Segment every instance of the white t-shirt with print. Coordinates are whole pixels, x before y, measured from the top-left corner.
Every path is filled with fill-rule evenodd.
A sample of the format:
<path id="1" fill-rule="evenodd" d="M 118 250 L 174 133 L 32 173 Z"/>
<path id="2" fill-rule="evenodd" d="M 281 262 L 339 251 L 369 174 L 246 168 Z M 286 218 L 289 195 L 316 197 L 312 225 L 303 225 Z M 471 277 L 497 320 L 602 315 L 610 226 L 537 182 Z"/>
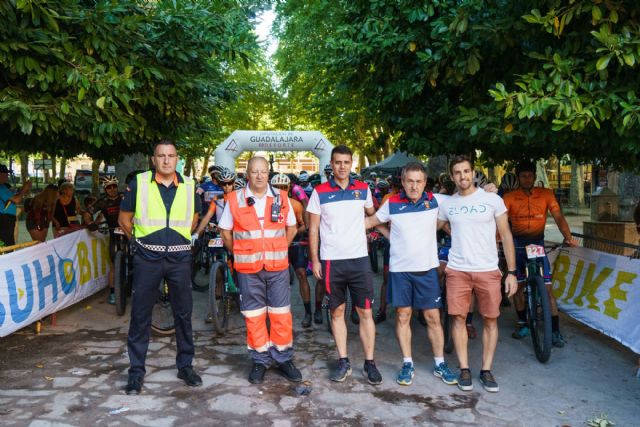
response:
<path id="1" fill-rule="evenodd" d="M 503 201 L 497 194 L 487 192 L 478 188 L 473 194 L 465 196 L 456 194 L 442 201 L 439 208 L 438 220 L 450 222 L 452 243 L 448 258 L 448 267 L 458 271 L 479 272 L 492 271 L 498 269 L 498 257 L 496 241 L 496 218 L 507 213 L 507 209 Z"/>

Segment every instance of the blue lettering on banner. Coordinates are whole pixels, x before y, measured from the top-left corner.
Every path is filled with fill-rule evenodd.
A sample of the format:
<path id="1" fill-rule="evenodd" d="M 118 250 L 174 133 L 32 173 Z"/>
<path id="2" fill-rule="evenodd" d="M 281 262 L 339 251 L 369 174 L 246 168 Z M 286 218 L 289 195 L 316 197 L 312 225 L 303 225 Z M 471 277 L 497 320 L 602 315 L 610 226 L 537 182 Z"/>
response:
<path id="1" fill-rule="evenodd" d="M 52 301 L 57 303 L 58 293 L 55 271 L 55 262 L 52 255 L 48 255 L 47 258 L 50 273 L 46 276 L 43 276 L 41 264 L 39 260 L 35 260 L 33 263 L 36 271 L 36 278 L 38 286 L 39 296 L 39 310 L 42 311 L 45 306 L 45 291 L 46 287 L 50 286 L 52 290 Z"/>
<path id="2" fill-rule="evenodd" d="M 18 299 L 21 299 L 16 284 L 16 282 L 13 270 L 9 270 L 5 272 L 6 281 L 7 281 L 10 302 L 11 316 L 13 322 L 20 323 L 27 319 L 31 313 L 33 306 L 33 287 L 31 273 L 29 266 L 26 264 L 21 266 L 23 271 L 25 287 L 24 294 L 26 297 L 26 304 L 24 308 L 20 308 Z"/>

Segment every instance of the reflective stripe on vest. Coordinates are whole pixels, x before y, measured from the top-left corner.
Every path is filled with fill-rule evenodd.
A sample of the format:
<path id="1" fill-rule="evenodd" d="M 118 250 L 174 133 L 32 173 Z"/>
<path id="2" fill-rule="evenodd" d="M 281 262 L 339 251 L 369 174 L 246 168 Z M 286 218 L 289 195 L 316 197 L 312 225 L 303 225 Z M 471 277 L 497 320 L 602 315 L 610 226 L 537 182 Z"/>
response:
<path id="1" fill-rule="evenodd" d="M 151 182 L 152 172 L 150 171 L 137 175 L 136 209 L 134 217 L 134 233 L 138 239 L 168 227 L 177 232 L 189 241 L 191 237 L 191 229 L 194 212 L 194 181 L 187 177 L 183 177 L 184 182 L 180 183 L 177 187 L 175 196 L 167 219 L 167 212 L 158 185 L 155 181 Z"/>
<path id="2" fill-rule="evenodd" d="M 288 245 L 286 237 L 286 218 L 290 208 L 286 194 L 278 189 L 281 202 L 281 217 L 279 222 L 272 222 L 270 212 L 274 198 L 267 196 L 266 211 L 270 213 L 264 216 L 263 226 L 261 226 L 254 206 L 247 205 L 244 191 L 239 190 L 228 197 L 228 205 L 234 220 L 233 230 L 234 248 L 234 268 L 241 273 L 254 273 L 264 269 L 268 271 L 280 271 L 288 268 Z"/>

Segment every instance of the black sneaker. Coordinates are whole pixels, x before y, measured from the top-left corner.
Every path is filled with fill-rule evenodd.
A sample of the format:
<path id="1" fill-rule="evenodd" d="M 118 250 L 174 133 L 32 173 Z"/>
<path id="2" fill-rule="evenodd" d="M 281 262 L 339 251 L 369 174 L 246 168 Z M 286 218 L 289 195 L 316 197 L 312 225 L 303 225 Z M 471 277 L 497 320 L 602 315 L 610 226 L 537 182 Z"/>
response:
<path id="1" fill-rule="evenodd" d="M 337 382 L 343 382 L 352 372 L 352 370 L 348 359 L 339 359 L 338 362 L 337 367 L 331 372 L 330 376 L 330 380 Z"/>
<path id="2" fill-rule="evenodd" d="M 351 311 L 351 320 L 353 324 L 357 325 L 360 323 L 360 319 L 356 309 L 355 311 L 355 309 Z"/>
<path id="3" fill-rule="evenodd" d="M 292 361 L 287 361 L 277 366 L 277 368 L 279 373 L 284 376 L 288 380 L 294 382 L 302 382 L 302 376 L 299 370 L 295 366 Z"/>
<path id="4" fill-rule="evenodd" d="M 182 368 L 178 370 L 177 378 L 184 380 L 185 384 L 192 387 L 198 386 L 202 385 L 202 380 L 200 376 L 196 374 L 192 367 L 188 366 Z"/>
<path id="5" fill-rule="evenodd" d="M 374 320 L 375 324 L 378 324 L 385 321 L 386 319 L 386 310 L 379 309 L 375 314 L 374 316 Z"/>
<path id="6" fill-rule="evenodd" d="M 311 313 L 305 313 L 304 319 L 303 319 L 302 323 L 302 327 L 305 328 L 309 328 L 311 325 Z"/>
<path id="7" fill-rule="evenodd" d="M 251 384 L 259 384 L 263 383 L 266 370 L 266 366 L 262 364 L 256 363 L 253 364 L 253 365 L 248 379 Z"/>
<path id="8" fill-rule="evenodd" d="M 382 383 L 382 377 L 374 362 L 370 361 L 371 362 L 365 362 L 363 370 L 363 373 L 367 379 L 368 382 L 373 385 L 378 385 Z"/>
<path id="9" fill-rule="evenodd" d="M 471 373 L 469 369 L 461 369 L 457 385 L 460 390 L 465 391 L 469 391 L 473 390 L 473 387 Z"/>
<path id="10" fill-rule="evenodd" d="M 136 395 L 140 394 L 142 385 L 144 380 L 140 377 L 133 376 L 129 376 L 127 384 L 125 388 L 125 393 L 128 395 L 132 395 L 132 394 Z"/>
<path id="11" fill-rule="evenodd" d="M 313 320 L 315 324 L 322 324 L 323 322 L 323 315 L 321 310 L 316 310 L 313 317 Z"/>
<path id="12" fill-rule="evenodd" d="M 481 371 L 479 378 L 485 390 L 489 392 L 499 392 L 499 387 L 495 379 L 490 371 Z"/>

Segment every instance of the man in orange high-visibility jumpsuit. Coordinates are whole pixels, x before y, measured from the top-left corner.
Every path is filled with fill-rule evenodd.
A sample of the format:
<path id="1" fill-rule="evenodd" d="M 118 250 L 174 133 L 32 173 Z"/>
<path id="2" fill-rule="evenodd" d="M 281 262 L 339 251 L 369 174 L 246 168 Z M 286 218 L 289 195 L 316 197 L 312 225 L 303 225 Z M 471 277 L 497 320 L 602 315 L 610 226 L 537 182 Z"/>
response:
<path id="1" fill-rule="evenodd" d="M 253 364 L 248 381 L 256 385 L 263 382 L 266 369 L 275 363 L 278 372 L 290 381 L 297 382 L 302 381 L 302 375 L 292 362 L 293 350 L 292 318 L 290 308 L 290 288 L 288 264 L 288 247 L 297 232 L 296 219 L 286 192 L 275 189 L 269 185 L 269 164 L 263 157 L 254 157 L 249 162 L 247 168 L 248 184 L 246 188 L 235 191 L 228 196 L 226 207 L 218 224 L 225 246 L 234 255 L 234 268 L 237 273 L 241 296 L 241 310 L 245 318 L 247 333 L 247 344 Z M 265 324 L 269 315 L 270 329 Z"/>

